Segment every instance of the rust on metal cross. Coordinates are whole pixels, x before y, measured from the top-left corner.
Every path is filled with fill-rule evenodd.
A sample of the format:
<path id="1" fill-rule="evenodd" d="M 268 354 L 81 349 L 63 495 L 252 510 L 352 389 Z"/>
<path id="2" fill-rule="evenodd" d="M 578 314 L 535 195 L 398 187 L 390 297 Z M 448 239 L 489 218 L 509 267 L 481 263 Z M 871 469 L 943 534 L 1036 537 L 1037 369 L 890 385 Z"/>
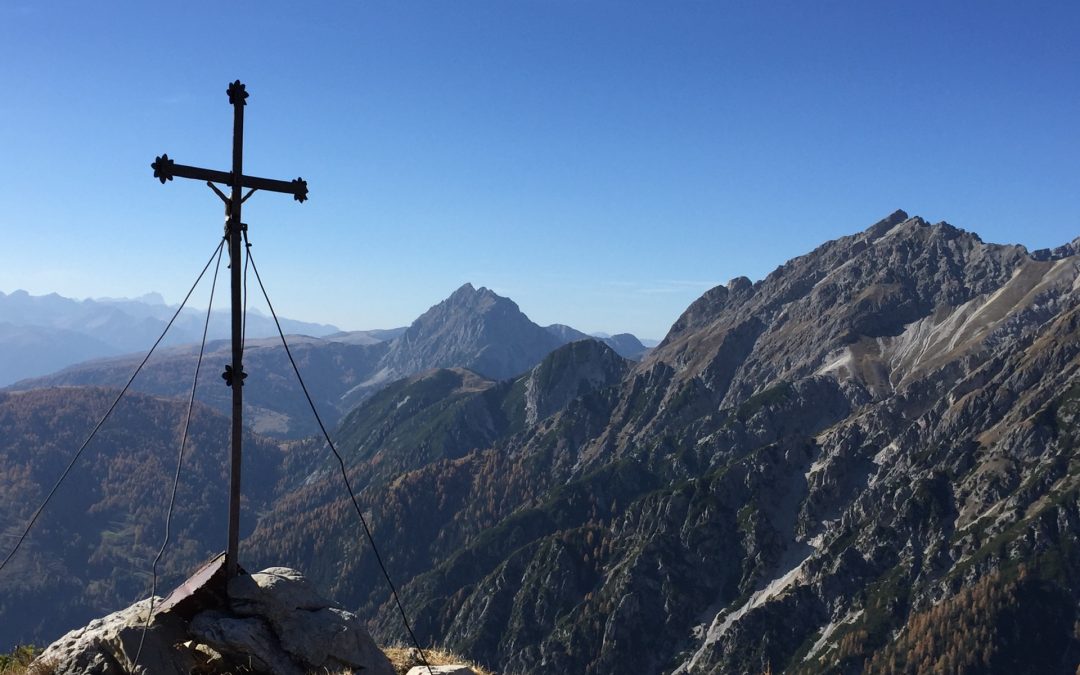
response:
<path id="1" fill-rule="evenodd" d="M 277 180 L 243 175 L 243 116 L 248 94 L 244 84 L 237 80 L 228 85 L 227 94 L 234 111 L 232 170 L 227 172 L 179 164 L 165 154 L 158 156 L 152 164 L 154 175 L 162 184 L 176 177 L 204 180 L 225 203 L 226 219 L 225 229 L 231 262 L 232 360 L 222 376 L 232 392 L 231 463 L 230 494 L 228 521 L 228 542 L 225 561 L 226 573 L 229 578 L 236 576 L 238 569 L 239 521 L 241 484 L 242 396 L 243 381 L 247 374 L 243 370 L 241 275 L 239 261 L 241 257 L 242 235 L 247 226 L 241 222 L 241 205 L 255 189 L 290 194 L 299 202 L 306 201 L 308 192 L 307 183 L 300 178 L 290 181 Z M 232 191 L 228 198 L 214 183 L 226 185 Z M 250 189 L 248 195 L 241 197 L 242 188 Z"/>

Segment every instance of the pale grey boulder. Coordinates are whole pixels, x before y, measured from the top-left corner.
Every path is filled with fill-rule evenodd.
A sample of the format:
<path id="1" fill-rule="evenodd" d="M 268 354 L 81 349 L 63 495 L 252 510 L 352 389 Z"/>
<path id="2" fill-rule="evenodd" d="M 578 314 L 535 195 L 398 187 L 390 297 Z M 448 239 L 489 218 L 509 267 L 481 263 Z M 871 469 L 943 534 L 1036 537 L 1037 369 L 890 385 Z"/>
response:
<path id="1" fill-rule="evenodd" d="M 250 575 L 239 575 L 228 582 L 228 594 L 230 606 L 234 612 L 240 615 L 262 615 L 270 618 L 295 610 L 315 610 L 338 606 L 323 596 L 298 570 L 281 567 L 272 567 Z"/>
<path id="2" fill-rule="evenodd" d="M 229 604 L 234 614 L 245 616 L 257 616 L 266 620 L 277 637 L 281 648 L 305 668 L 340 670 L 358 669 L 366 675 L 394 675 L 392 665 L 367 632 L 358 617 L 337 607 L 333 602 L 327 599 L 298 571 L 286 568 L 272 567 L 250 575 L 242 575 L 231 580 L 228 585 Z"/>
<path id="3" fill-rule="evenodd" d="M 196 640 L 209 646 L 227 658 L 237 661 L 249 660 L 254 669 L 274 675 L 304 675 L 305 671 L 281 648 L 276 637 L 263 620 L 257 617 L 238 618 L 218 611 L 205 611 L 194 617 L 189 627 L 189 634 Z"/>
<path id="4" fill-rule="evenodd" d="M 308 663 L 323 667 L 339 666 L 362 668 L 364 673 L 377 673 L 381 675 L 393 675 L 393 670 L 388 660 L 371 638 L 356 616 L 343 610 L 332 608 L 325 608 L 314 611 L 296 611 L 274 626 L 279 632 L 283 648 Z"/>
<path id="5" fill-rule="evenodd" d="M 69 633 L 48 647 L 37 660 L 58 675 L 185 675 L 192 672 L 227 672 L 245 668 L 271 675 L 302 675 L 313 672 L 372 675 L 394 675 L 394 669 L 385 654 L 378 648 L 357 616 L 335 606 L 296 570 L 275 567 L 250 575 L 241 575 L 226 583 L 222 574 L 197 574 L 167 599 L 154 598 L 153 613 L 140 653 L 139 647 L 151 600 L 143 600 Z"/>
<path id="6" fill-rule="evenodd" d="M 139 646 L 151 600 L 147 599 L 94 621 L 84 627 L 71 631 L 53 643 L 36 659 L 37 663 L 51 666 L 56 675 L 183 675 L 189 672 L 200 659 L 174 646 L 186 639 L 183 624 L 166 615 L 156 615 L 147 628 L 140 654 Z M 154 598 L 154 605 L 161 604 L 161 598 Z M 135 661 L 137 653 L 139 658 L 137 667 Z"/>

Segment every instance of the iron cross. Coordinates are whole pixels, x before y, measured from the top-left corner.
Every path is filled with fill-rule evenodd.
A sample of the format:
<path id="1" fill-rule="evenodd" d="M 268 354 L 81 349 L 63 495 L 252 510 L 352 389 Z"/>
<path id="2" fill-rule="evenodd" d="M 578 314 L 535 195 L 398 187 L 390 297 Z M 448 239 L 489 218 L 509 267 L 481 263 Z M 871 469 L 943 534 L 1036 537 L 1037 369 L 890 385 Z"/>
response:
<path id="1" fill-rule="evenodd" d="M 244 85 L 238 80 L 228 85 L 227 94 L 234 111 L 232 170 L 228 172 L 178 164 L 166 154 L 157 157 L 151 166 L 162 184 L 176 177 L 204 180 L 226 204 L 226 231 L 231 262 L 231 301 L 232 363 L 222 376 L 232 389 L 231 468 L 226 565 L 228 578 L 236 576 L 238 568 L 239 523 L 241 482 L 242 392 L 243 380 L 246 376 L 242 364 L 241 267 L 238 263 L 241 257 L 242 234 L 248 228 L 241 220 L 241 205 L 256 189 L 291 194 L 296 201 L 303 202 L 307 199 L 307 182 L 299 178 L 291 181 L 284 181 L 243 175 L 243 116 L 248 94 Z M 216 186 L 216 182 L 230 187 L 232 193 L 227 198 Z M 241 197 L 242 188 L 250 188 L 248 194 Z"/>

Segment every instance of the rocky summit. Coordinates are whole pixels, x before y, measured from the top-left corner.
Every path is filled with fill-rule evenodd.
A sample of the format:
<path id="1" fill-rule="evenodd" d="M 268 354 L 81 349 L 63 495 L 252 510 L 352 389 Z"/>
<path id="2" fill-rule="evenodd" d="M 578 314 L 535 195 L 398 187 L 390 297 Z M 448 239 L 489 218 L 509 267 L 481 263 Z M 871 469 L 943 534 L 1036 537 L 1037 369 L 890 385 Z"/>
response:
<path id="1" fill-rule="evenodd" d="M 562 343 L 558 337 L 529 320 L 512 300 L 499 296 L 487 288 L 477 289 L 467 283 L 454 292 L 450 297 L 431 308 L 411 324 L 391 346 L 382 363 L 388 381 L 432 368 L 447 367 L 464 367 L 486 376 L 501 379 L 518 375 Z"/>
<path id="2" fill-rule="evenodd" d="M 271 675 L 304 675 L 311 672 L 360 673 L 367 675 L 395 675 L 388 657 L 376 646 L 358 618 L 325 599 L 298 571 L 274 567 L 251 575 L 242 574 L 225 582 L 222 556 L 217 557 L 166 598 L 147 599 L 65 635 L 47 648 L 36 662 L 58 675 L 159 675 L 199 673 L 256 672 Z"/>

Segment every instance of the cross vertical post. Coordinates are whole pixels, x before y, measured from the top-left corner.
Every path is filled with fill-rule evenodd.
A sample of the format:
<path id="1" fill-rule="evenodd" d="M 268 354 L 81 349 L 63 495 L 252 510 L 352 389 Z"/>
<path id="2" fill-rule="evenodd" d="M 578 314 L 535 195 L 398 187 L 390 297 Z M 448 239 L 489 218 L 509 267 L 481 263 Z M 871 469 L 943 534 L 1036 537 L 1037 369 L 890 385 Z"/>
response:
<path id="1" fill-rule="evenodd" d="M 227 576 L 232 579 L 238 572 L 239 528 L 242 460 L 243 368 L 243 334 L 241 310 L 241 240 L 243 224 L 241 218 L 242 197 L 243 121 L 247 95 L 244 85 L 236 81 L 227 90 L 234 111 L 231 195 L 229 200 L 228 241 L 230 255 L 231 287 L 232 384 L 231 467 L 226 564 Z"/>
<path id="2" fill-rule="evenodd" d="M 303 202 L 307 199 L 308 190 L 306 181 L 300 178 L 290 181 L 261 178 L 243 175 L 243 137 L 244 109 L 248 95 L 244 84 L 237 80 L 228 85 L 227 93 L 234 112 L 232 170 L 226 172 L 178 164 L 166 154 L 156 157 L 151 166 L 154 170 L 154 176 L 163 184 L 177 176 L 205 181 L 225 203 L 226 222 L 225 231 L 229 250 L 231 277 L 231 325 L 232 349 L 231 364 L 226 366 L 222 377 L 232 390 L 231 440 L 228 524 L 228 535 L 225 564 L 227 577 L 232 578 L 239 573 L 239 528 L 241 487 L 243 415 L 243 386 L 246 375 L 243 369 L 243 345 L 242 286 L 241 263 L 246 227 L 241 220 L 242 202 L 256 190 L 261 190 L 292 194 L 296 201 Z M 215 185 L 216 182 L 230 187 L 230 194 L 227 198 Z M 240 194 L 245 187 L 251 190 L 245 197 Z"/>

